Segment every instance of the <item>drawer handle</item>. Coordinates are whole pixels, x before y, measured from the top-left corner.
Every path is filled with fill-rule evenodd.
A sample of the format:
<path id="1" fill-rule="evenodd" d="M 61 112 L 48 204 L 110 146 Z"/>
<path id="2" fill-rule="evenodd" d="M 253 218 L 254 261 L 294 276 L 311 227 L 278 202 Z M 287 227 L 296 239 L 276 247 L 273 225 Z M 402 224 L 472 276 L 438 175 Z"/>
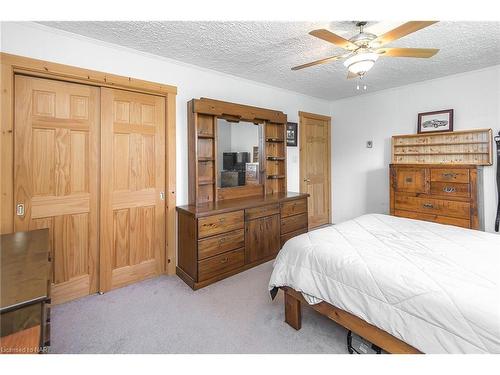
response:
<path id="1" fill-rule="evenodd" d="M 221 223 L 225 222 L 225 218 L 220 218 L 219 221 Z"/>
<path id="2" fill-rule="evenodd" d="M 422 207 L 427 208 L 434 208 L 433 204 L 429 203 L 426 203 L 422 205 L 424 206 Z"/>
<path id="3" fill-rule="evenodd" d="M 221 238 L 219 241 L 220 246 L 222 244 L 227 240 L 225 238 Z"/>
<path id="4" fill-rule="evenodd" d="M 224 264 L 228 262 L 230 260 L 228 259 L 230 258 L 226 257 L 222 259 L 221 260 L 221 264 Z"/>
<path id="5" fill-rule="evenodd" d="M 407 177 L 405 181 L 407 183 L 412 183 L 413 182 L 413 178 L 409 177 Z"/>
<path id="6" fill-rule="evenodd" d="M 441 175 L 445 178 L 450 178 L 448 179 L 454 178 L 458 175 L 455 173 L 444 173 Z"/>
<path id="7" fill-rule="evenodd" d="M 452 193 L 456 192 L 456 188 L 452 187 L 447 187 L 449 186 L 443 188 L 443 192 L 448 193 Z"/>

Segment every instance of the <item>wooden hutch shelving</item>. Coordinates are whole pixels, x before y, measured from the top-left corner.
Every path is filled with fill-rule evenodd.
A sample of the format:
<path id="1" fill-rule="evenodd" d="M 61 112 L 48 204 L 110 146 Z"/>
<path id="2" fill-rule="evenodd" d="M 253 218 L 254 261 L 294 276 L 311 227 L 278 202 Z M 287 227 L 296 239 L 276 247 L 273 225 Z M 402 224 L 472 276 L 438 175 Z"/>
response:
<path id="1" fill-rule="evenodd" d="M 402 135 L 392 137 L 392 164 L 457 164 L 480 165 L 491 165 L 493 161 L 492 158 L 492 129 L 474 129 L 474 130 L 420 134 Z"/>
<path id="2" fill-rule="evenodd" d="M 286 115 L 278 111 L 224 102 L 211 99 L 202 98 L 188 101 L 188 152 L 190 156 L 188 165 L 190 185 L 189 190 L 189 204 L 200 204 L 220 200 L 286 192 L 287 187 L 286 170 Z M 231 122 L 245 121 L 263 125 L 263 149 L 260 153 L 260 164 L 264 166 L 261 170 L 261 185 L 227 189 L 217 187 L 217 118 L 221 118 Z"/>

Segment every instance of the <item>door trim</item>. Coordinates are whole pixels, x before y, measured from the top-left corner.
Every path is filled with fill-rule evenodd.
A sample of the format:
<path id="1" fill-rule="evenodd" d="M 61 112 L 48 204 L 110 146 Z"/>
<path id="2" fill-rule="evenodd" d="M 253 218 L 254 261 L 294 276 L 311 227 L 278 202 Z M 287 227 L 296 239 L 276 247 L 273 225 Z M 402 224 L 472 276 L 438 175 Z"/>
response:
<path id="1" fill-rule="evenodd" d="M 15 206 L 14 201 L 14 98 L 14 76 L 18 74 L 101 87 L 108 87 L 155 95 L 165 98 L 165 115 L 166 179 L 165 183 L 166 189 L 166 255 L 162 271 L 170 275 L 175 275 L 177 241 L 176 236 L 176 102 L 177 87 L 96 71 L 0 52 L 1 100 L 0 135 L 1 133 L 0 150 L 1 157 L 0 166 L 1 183 L 0 188 L 0 233 L 11 233 L 14 229 Z"/>
<path id="2" fill-rule="evenodd" d="M 327 184 L 329 196 L 328 219 L 328 223 L 331 224 L 332 222 L 332 204 L 331 177 L 332 173 L 331 162 L 331 117 L 323 115 L 317 114 L 301 111 L 299 111 L 299 181 L 300 192 L 304 192 L 304 187 L 303 183 L 304 177 L 304 157 L 305 149 L 302 148 L 304 141 L 305 134 L 303 128 L 305 118 L 321 120 L 327 121 L 328 125 L 328 143 L 327 141 L 328 149 L 327 155 L 328 169 L 328 173 Z"/>

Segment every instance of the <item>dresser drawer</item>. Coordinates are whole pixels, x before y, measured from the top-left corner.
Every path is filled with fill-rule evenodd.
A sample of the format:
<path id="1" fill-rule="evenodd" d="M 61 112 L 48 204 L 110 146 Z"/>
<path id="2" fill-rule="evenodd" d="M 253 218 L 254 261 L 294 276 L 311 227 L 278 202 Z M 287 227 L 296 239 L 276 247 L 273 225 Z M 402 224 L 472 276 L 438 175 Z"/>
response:
<path id="1" fill-rule="evenodd" d="M 240 249 L 231 251 L 227 253 L 221 254 L 205 260 L 198 262 L 198 282 L 203 281 L 209 279 L 218 275 L 226 272 L 235 269 L 244 265 L 245 256 L 244 249 L 242 248 Z"/>
<path id="2" fill-rule="evenodd" d="M 396 168 L 394 174 L 395 172 L 395 189 L 398 191 L 414 193 L 426 193 L 426 180 L 427 169 L 423 168 Z"/>
<path id="3" fill-rule="evenodd" d="M 440 168 L 438 169 L 431 169 L 431 181 L 444 182 L 469 183 L 469 170 L 467 169 Z"/>
<path id="4" fill-rule="evenodd" d="M 244 225 L 244 217 L 243 210 L 233 212 L 206 217 L 198 219 L 198 237 L 202 238 L 226 232 L 238 229 L 243 229 Z"/>
<path id="5" fill-rule="evenodd" d="M 205 239 L 198 241 L 198 259 L 200 260 L 232 250 L 244 247 L 245 243 L 244 234 L 244 229 L 234 231 L 230 232 Z"/>
<path id="6" fill-rule="evenodd" d="M 279 213 L 279 204 L 271 204 L 273 205 L 269 205 L 257 207 L 245 210 L 245 220 L 250 220 L 262 217 L 274 215 Z"/>
<path id="7" fill-rule="evenodd" d="M 288 217 L 281 219 L 281 233 L 284 234 L 302 229 L 307 229 L 308 223 L 308 217 L 307 213 L 303 213 L 303 214 L 296 215 Z"/>
<path id="8" fill-rule="evenodd" d="M 395 210 L 401 210 L 412 211 L 416 212 L 441 215 L 458 218 L 470 219 L 470 203 L 465 202 L 453 201 L 442 199 L 425 198 L 408 196 L 396 193 L 395 198 Z"/>
<path id="9" fill-rule="evenodd" d="M 414 212 L 399 210 L 394 211 L 394 216 L 402 217 L 419 220 L 435 222 L 437 223 L 451 225 L 467 228 L 470 228 L 470 220 L 450 217 Z"/>
<path id="10" fill-rule="evenodd" d="M 297 199 L 299 200 L 295 200 L 282 203 L 281 208 L 281 216 L 282 218 L 302 213 L 307 213 L 307 200 L 305 199 Z"/>
<path id="11" fill-rule="evenodd" d="M 466 197 L 464 198 L 470 197 L 470 185 L 464 183 L 446 182 L 442 182 L 432 181 L 431 184 L 431 188 L 430 193 L 433 195 L 437 195 L 453 197 Z"/>
<path id="12" fill-rule="evenodd" d="M 296 231 L 290 232 L 283 235 L 281 235 L 281 246 L 282 248 L 285 243 L 285 242 L 294 237 L 308 232 L 307 228 L 303 228 L 305 229 L 300 229 Z"/>

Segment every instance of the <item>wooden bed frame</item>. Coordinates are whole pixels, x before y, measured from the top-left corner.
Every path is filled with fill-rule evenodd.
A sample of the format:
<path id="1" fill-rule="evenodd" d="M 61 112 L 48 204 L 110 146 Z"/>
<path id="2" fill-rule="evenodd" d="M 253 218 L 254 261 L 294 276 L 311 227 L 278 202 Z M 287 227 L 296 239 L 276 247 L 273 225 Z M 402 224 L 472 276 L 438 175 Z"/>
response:
<path id="1" fill-rule="evenodd" d="M 305 300 L 300 292 L 288 287 L 280 287 L 284 292 L 285 318 L 285 322 L 298 331 L 301 327 L 301 303 L 303 302 L 312 308 L 316 311 L 381 348 L 389 353 L 396 354 L 421 354 L 421 352 L 413 347 L 384 331 L 368 323 L 362 319 L 336 307 L 326 302 L 322 302 L 314 305 L 309 305 Z"/>

